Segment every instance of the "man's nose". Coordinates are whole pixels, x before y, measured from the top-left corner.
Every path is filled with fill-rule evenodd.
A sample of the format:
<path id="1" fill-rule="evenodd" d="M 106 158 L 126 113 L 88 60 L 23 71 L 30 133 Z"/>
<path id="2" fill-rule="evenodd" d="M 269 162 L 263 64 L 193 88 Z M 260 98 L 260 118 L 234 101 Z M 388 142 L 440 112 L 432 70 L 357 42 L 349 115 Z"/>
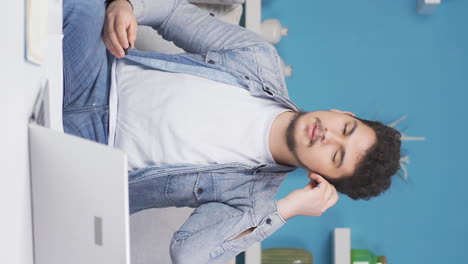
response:
<path id="1" fill-rule="evenodd" d="M 325 129 L 323 137 L 322 142 L 326 144 L 329 143 L 335 143 L 342 144 L 344 139 L 343 135 L 340 133 L 336 132 L 332 130 Z"/>

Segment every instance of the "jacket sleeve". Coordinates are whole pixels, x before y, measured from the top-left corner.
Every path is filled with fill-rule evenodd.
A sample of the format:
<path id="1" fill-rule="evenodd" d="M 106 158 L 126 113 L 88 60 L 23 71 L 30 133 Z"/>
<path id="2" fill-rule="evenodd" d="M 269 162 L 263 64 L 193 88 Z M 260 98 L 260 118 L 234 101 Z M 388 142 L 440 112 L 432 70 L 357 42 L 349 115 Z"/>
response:
<path id="1" fill-rule="evenodd" d="M 157 30 L 160 35 L 165 39 L 173 42 L 178 46 L 191 53 L 205 54 L 210 51 L 222 51 L 236 49 L 254 45 L 265 42 L 260 36 L 248 30 L 237 25 L 230 24 L 213 17 L 207 12 L 200 9 L 184 0 L 130 0 L 134 8 L 134 11 L 138 24 L 150 26 Z"/>
<path id="2" fill-rule="evenodd" d="M 224 203 L 212 202 L 204 204 L 198 207 L 176 233 L 175 231 L 171 244 L 170 251 L 173 264 L 199 263 L 207 263 L 211 264 L 226 263 L 255 243 L 263 240 L 285 224 L 285 220 L 278 214 L 276 201 L 271 200 L 262 202 L 258 207 L 247 211 L 243 211 Z M 252 232 L 235 239 L 231 239 L 246 230 L 254 227 Z"/>

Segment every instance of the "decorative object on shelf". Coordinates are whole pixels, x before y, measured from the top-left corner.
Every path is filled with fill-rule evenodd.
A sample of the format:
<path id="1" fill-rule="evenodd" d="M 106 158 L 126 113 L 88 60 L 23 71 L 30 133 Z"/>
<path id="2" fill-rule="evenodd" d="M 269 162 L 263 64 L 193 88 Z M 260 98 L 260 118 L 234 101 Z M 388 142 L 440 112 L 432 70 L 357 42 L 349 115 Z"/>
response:
<path id="1" fill-rule="evenodd" d="M 404 156 L 400 158 L 400 164 L 401 170 L 396 174 L 399 175 L 404 181 L 408 180 L 408 171 L 406 167 L 406 165 L 410 163 L 409 158 L 409 156 Z M 408 136 L 403 133 L 401 133 L 401 141 L 424 141 L 426 137 L 416 137 Z M 393 128 L 397 125 L 403 120 L 404 120 L 408 117 L 406 116 L 407 115 L 403 116 L 399 119 L 388 125 Z"/>
<path id="2" fill-rule="evenodd" d="M 282 71 L 284 76 L 287 77 L 292 77 L 292 73 L 293 67 L 290 65 L 286 65 L 283 59 L 280 56 L 280 62 Z"/>
<path id="3" fill-rule="evenodd" d="M 375 256 L 370 250 L 360 249 L 352 249 L 351 252 L 351 264 L 387 264 L 387 260 L 385 256 Z"/>
<path id="4" fill-rule="evenodd" d="M 279 263 L 284 264 L 313 264 L 313 255 L 308 251 L 304 249 L 288 248 L 271 248 L 269 249 L 262 249 L 262 253 L 261 262 L 263 264 L 275 264 Z"/>
<path id="5" fill-rule="evenodd" d="M 282 37 L 288 35 L 288 28 L 281 26 L 279 19 L 268 19 L 262 22 L 261 21 L 262 0 L 250 0 L 245 2 L 245 27 L 250 30 L 258 34 L 268 42 L 272 44 L 278 44 Z M 292 66 L 284 66 L 284 61 L 282 61 L 281 67 L 285 77 L 292 77 Z"/>
<path id="6" fill-rule="evenodd" d="M 189 0 L 190 3 L 208 4 L 228 5 L 238 4 L 242 4 L 246 1 L 244 0 Z"/>
<path id="7" fill-rule="evenodd" d="M 260 35 L 267 41 L 272 44 L 276 44 L 280 41 L 283 36 L 287 36 L 288 34 L 288 28 L 284 27 L 282 27 L 279 20 L 277 19 L 266 19 L 261 25 Z"/>
<path id="8" fill-rule="evenodd" d="M 49 33 L 50 26 L 48 25 L 49 15 L 49 1 L 41 2 L 43 1 L 38 1 L 28 0 L 26 3 L 26 23 L 25 46 L 26 60 L 34 64 L 41 65 L 45 60 L 45 56 L 46 56 Z"/>
<path id="9" fill-rule="evenodd" d="M 440 5 L 441 1 L 442 0 L 417 0 L 417 10 L 418 14 L 426 14 L 424 15 L 432 14 L 437 6 Z"/>

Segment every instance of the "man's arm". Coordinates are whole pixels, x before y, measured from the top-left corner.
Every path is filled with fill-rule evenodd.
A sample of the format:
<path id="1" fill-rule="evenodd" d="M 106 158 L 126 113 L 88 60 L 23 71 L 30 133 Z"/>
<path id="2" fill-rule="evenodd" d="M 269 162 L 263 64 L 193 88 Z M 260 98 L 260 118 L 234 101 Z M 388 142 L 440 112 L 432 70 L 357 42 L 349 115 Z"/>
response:
<path id="1" fill-rule="evenodd" d="M 197 263 L 222 264 L 232 260 L 236 255 L 245 250 L 255 243 L 259 242 L 269 236 L 284 225 L 285 221 L 277 214 L 276 201 L 271 200 L 267 201 L 256 201 L 255 214 L 250 210 L 242 210 L 242 208 L 234 207 L 223 203 L 213 202 L 203 204 L 196 209 L 174 235 L 171 243 L 170 252 L 173 264 Z M 245 230 L 251 230 L 248 234 Z M 238 236 L 243 233 L 244 235 Z"/>
<path id="2" fill-rule="evenodd" d="M 157 30 L 166 40 L 173 41 L 178 46 L 191 53 L 195 53 L 204 54 L 210 51 L 219 51 L 235 49 L 266 42 L 261 37 L 254 33 L 239 26 L 230 24 L 213 17 L 207 12 L 200 9 L 184 0 L 130 0 L 131 5 L 125 0 L 117 0 L 110 4 L 106 14 L 106 26 L 103 33 L 106 45 L 111 52 L 118 57 L 123 57 L 123 49 L 127 46 L 125 42 L 125 37 L 133 34 L 133 23 L 150 26 Z M 130 44 L 134 44 L 129 38 Z M 120 51 L 118 46 L 121 46 Z M 134 14 L 133 18 L 130 17 Z"/>
<path id="3" fill-rule="evenodd" d="M 286 221 L 295 216 L 301 215 L 310 216 L 320 216 L 327 210 L 334 205 L 335 205 L 339 198 L 335 187 L 329 183 L 321 176 L 312 173 L 311 176 L 313 181 L 309 182 L 305 188 L 296 190 L 292 192 L 284 198 L 277 201 L 277 206 L 278 214 Z M 241 237 L 252 232 L 256 228 L 250 228 L 237 235 L 234 239 Z"/>

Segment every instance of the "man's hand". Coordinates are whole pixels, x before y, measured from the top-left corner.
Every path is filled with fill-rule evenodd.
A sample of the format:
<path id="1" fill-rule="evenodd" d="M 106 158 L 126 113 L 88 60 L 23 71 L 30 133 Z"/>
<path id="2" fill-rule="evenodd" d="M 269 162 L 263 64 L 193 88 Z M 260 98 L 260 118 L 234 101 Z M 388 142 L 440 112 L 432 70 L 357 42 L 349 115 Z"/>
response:
<path id="1" fill-rule="evenodd" d="M 281 216 L 286 220 L 297 215 L 316 216 L 320 216 L 329 208 L 335 204 L 338 200 L 338 195 L 334 186 L 329 183 L 322 177 L 314 173 L 310 173 L 310 178 L 312 179 L 305 188 L 293 191 L 284 198 L 278 201 L 278 210 Z"/>
<path id="2" fill-rule="evenodd" d="M 105 23 L 104 24 L 102 36 L 104 42 L 107 48 L 115 57 L 120 58 L 124 57 L 125 55 L 124 49 L 128 49 L 130 47 L 134 47 L 134 43 L 136 39 L 137 31 L 137 22 L 130 3 L 126 0 L 114 0 L 108 7 L 106 11 Z"/>

